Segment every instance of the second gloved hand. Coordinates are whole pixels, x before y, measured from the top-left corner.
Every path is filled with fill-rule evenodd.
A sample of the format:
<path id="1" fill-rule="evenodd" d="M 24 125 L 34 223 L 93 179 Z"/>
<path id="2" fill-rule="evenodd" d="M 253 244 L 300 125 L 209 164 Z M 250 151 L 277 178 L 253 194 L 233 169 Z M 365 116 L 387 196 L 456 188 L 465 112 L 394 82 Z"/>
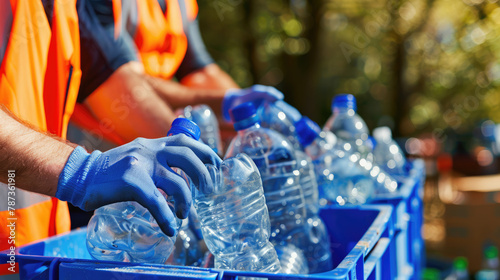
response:
<path id="1" fill-rule="evenodd" d="M 301 119 L 301 115 L 299 111 L 287 103 L 283 101 L 284 95 L 280 91 L 273 87 L 261 85 L 255 85 L 251 87 L 243 89 L 232 89 L 227 91 L 224 97 L 222 107 L 224 119 L 230 122 L 229 110 L 240 104 L 247 102 L 252 102 L 256 108 L 260 107 L 264 101 L 273 103 L 283 111 L 290 118 L 295 122 Z"/>
<path id="2" fill-rule="evenodd" d="M 93 210 L 108 204 L 125 201 L 136 201 L 149 210 L 164 233 L 170 236 L 176 235 L 176 224 L 175 217 L 158 188 L 162 190 L 169 196 L 174 196 L 176 215 L 180 218 L 187 218 L 192 202 L 191 192 L 185 180 L 170 168 L 175 167 L 182 169 L 202 191 L 208 193 L 212 191 L 214 187 L 205 164 L 220 166 L 221 160 L 208 146 L 184 135 L 177 135 L 158 139 L 149 139 L 139 138 L 129 143 L 105 152 L 95 151 L 89 155 L 82 147 L 77 147 L 70 156 L 63 170 L 59 176 L 58 186 L 56 197 L 87 211 Z"/>

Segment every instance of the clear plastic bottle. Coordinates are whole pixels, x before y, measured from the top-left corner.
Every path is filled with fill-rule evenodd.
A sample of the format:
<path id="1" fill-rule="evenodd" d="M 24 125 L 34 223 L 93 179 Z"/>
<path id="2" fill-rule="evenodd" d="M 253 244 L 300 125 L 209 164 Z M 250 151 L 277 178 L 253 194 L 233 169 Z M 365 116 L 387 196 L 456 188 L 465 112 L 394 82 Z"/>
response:
<path id="1" fill-rule="evenodd" d="M 500 264 L 498 256 L 498 249 L 494 246 L 489 246 L 485 248 L 483 255 L 483 262 L 482 269 L 476 273 L 475 279 L 482 280 L 500 280 Z"/>
<path id="2" fill-rule="evenodd" d="M 257 108 L 257 114 L 261 121 L 261 127 L 268 128 L 274 130 L 280 133 L 287 138 L 288 141 L 292 144 L 295 149 L 300 149 L 300 144 L 299 144 L 295 134 L 295 128 L 294 123 L 302 117 L 298 111 L 291 111 L 284 108 L 285 106 L 283 101 L 279 101 L 271 102 L 265 101 Z"/>
<path id="3" fill-rule="evenodd" d="M 195 106 L 187 106 L 182 110 L 182 114 L 185 118 L 190 120 L 197 124 L 200 130 L 200 140 L 211 148 L 217 153 L 222 153 L 222 145 L 219 128 L 218 122 L 216 117 L 214 113 L 211 108 L 207 105 L 197 105 Z"/>
<path id="4" fill-rule="evenodd" d="M 251 159 L 246 154 L 239 154 L 234 157 L 225 159 L 219 170 L 212 166 L 207 166 L 215 183 L 215 190 L 209 194 L 204 194 L 193 188 L 193 195 L 195 204 L 202 227 L 201 227 L 206 244 L 209 249 L 215 257 L 215 268 L 222 269 L 256 271 L 272 273 L 278 273 L 281 269 L 276 251 L 269 240 L 270 234 L 270 227 L 269 216 L 260 175 L 257 168 Z"/>
<path id="5" fill-rule="evenodd" d="M 441 273 L 438 269 L 432 268 L 425 268 L 422 274 L 422 280 L 441 280 Z"/>
<path id="6" fill-rule="evenodd" d="M 467 259 L 464 257 L 456 257 L 453 263 L 452 273 L 444 279 L 447 280 L 469 280 L 468 263 Z"/>
<path id="7" fill-rule="evenodd" d="M 245 152 L 250 157 L 258 168 L 262 177 L 264 192 L 271 222 L 271 240 L 275 246 L 284 246 L 291 243 L 302 250 L 303 242 L 298 237 L 306 231 L 306 210 L 303 192 L 299 182 L 300 174 L 297 164 L 295 150 L 290 142 L 283 136 L 274 130 L 262 128 L 254 106 L 250 103 L 244 103 L 237 106 L 230 111 L 231 117 L 238 134 L 232 141 L 226 155 L 226 159 Z"/>
<path id="8" fill-rule="evenodd" d="M 353 152 L 360 154 L 360 157 L 373 162 L 373 156 L 370 148 L 367 142 L 369 136 L 369 132 L 366 124 L 362 118 L 356 113 L 357 108 L 356 99 L 352 94 L 337 94 L 332 101 L 332 115 L 325 124 L 324 130 L 331 131 L 343 142 L 349 144 L 345 149 L 349 151 L 351 148 Z"/>
<path id="9" fill-rule="evenodd" d="M 257 271 L 261 272 L 276 273 L 281 269 L 277 255 L 273 245 L 269 241 L 270 232 L 269 215 L 266 204 L 260 176 L 257 168 L 248 156 L 242 154 L 226 159 L 219 168 L 212 165 L 206 165 L 214 185 L 214 190 L 210 193 L 204 193 L 200 191 L 190 183 L 191 189 L 198 218 L 200 222 L 202 234 L 208 248 L 215 257 L 215 268 L 223 269 Z M 187 119 L 176 119 L 172 125 L 169 135 L 183 133 L 196 139 L 199 131 L 196 125 Z"/>
<path id="10" fill-rule="evenodd" d="M 120 202 L 98 208 L 94 213 L 87 227 L 87 247 L 89 252 L 92 257 L 100 260 L 115 261 L 150 263 L 165 263 L 173 249 L 176 238 L 165 235 L 161 230 L 149 211 L 136 202 Z M 169 205 L 173 211 L 173 204 L 169 203 Z"/>
<path id="11" fill-rule="evenodd" d="M 279 258 L 281 266 L 281 273 L 290 274 L 308 274 L 309 270 L 306 258 L 301 250 L 291 244 L 277 246 L 275 247 Z"/>
<path id="12" fill-rule="evenodd" d="M 401 150 L 397 143 L 392 139 L 392 134 L 390 128 L 385 126 L 383 127 L 379 127 L 373 130 L 373 135 L 376 142 L 375 147 L 373 152 L 374 156 L 374 163 L 381 167 L 389 174 L 393 176 L 406 176 L 408 172 L 406 161 L 404 154 Z"/>
<path id="13" fill-rule="evenodd" d="M 335 143 L 335 140 L 328 142 L 320 130 L 318 125 L 306 117 L 303 117 L 296 125 L 297 134 L 300 142 L 304 148 L 306 153 L 312 158 L 316 173 L 319 188 L 320 198 L 320 204 L 325 204 L 328 202 L 343 205 L 348 203 L 353 204 L 359 204 L 366 203 L 371 197 L 377 193 L 381 193 L 394 192 L 397 188 L 397 181 L 388 175 L 379 168 L 368 161 L 353 154 L 349 154 L 336 145 L 331 146 L 331 142 Z"/>
<path id="14" fill-rule="evenodd" d="M 304 153 L 296 135 L 295 124 L 294 119 L 298 117 L 298 121 L 301 118 L 300 113 L 296 112 L 300 116 L 289 116 L 289 114 L 279 106 L 279 101 L 274 102 L 264 102 L 257 110 L 258 117 L 261 121 L 261 127 L 271 129 L 280 133 L 289 141 L 295 151 L 296 160 L 298 164 L 300 186 L 302 187 L 307 210 L 306 219 L 313 215 L 317 215 L 318 211 L 318 188 L 315 177 L 314 167 L 310 158 L 307 154 Z"/>
<path id="15" fill-rule="evenodd" d="M 174 249 L 170 257 L 166 264 L 189 266 L 200 266 L 203 260 L 206 248 L 203 239 L 201 239 L 195 234 L 190 226 L 191 220 L 190 222 L 188 218 L 183 220 L 182 225 L 178 232 L 175 244 L 174 245 Z"/>
<path id="16" fill-rule="evenodd" d="M 329 236 L 323 221 L 318 217 L 319 203 L 318 187 L 313 163 L 309 156 L 303 151 L 297 137 L 294 123 L 302 118 L 300 113 L 284 109 L 281 100 L 274 102 L 265 102 L 256 110 L 261 120 L 262 127 L 273 129 L 285 136 L 292 145 L 295 150 L 296 160 L 298 164 L 299 178 L 300 185 L 303 191 L 306 207 L 306 221 L 308 229 L 302 239 L 304 243 L 302 247 L 308 263 L 308 269 L 310 273 L 319 273 L 334 269 L 333 267 L 331 256 Z"/>

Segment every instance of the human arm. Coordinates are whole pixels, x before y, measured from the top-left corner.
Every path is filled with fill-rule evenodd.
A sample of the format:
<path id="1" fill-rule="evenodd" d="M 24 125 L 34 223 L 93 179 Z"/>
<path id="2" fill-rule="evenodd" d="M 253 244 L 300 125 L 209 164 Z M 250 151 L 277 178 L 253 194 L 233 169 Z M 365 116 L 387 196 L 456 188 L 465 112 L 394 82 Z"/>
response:
<path id="1" fill-rule="evenodd" d="M 222 90 L 235 89 L 240 88 L 232 78 L 216 64 L 213 63 L 206 66 L 191 73 L 183 78 L 180 82 L 181 84 L 190 88 L 220 89 Z"/>
<path id="2" fill-rule="evenodd" d="M 112 125 L 109 127 L 120 136 L 125 142 L 129 142 L 138 137 L 155 138 L 162 137 L 166 135 L 171 123 L 175 118 L 174 108 L 162 100 L 157 94 L 147 80 L 140 63 L 132 61 L 121 66 L 101 85 L 89 96 L 82 102 L 92 114 L 99 120 L 105 120 Z"/>
<path id="3" fill-rule="evenodd" d="M 180 108 L 190 105 L 206 104 L 211 107 L 219 117 L 222 108 L 221 105 L 226 92 L 226 88 L 216 88 L 204 87 L 201 85 L 201 81 L 194 86 L 186 86 L 184 84 L 147 75 L 146 78 L 151 86 L 159 97 L 174 110 Z M 205 79 L 205 75 L 200 72 L 195 74 L 199 79 Z M 214 81 L 209 83 L 215 83 Z"/>
<path id="4" fill-rule="evenodd" d="M 82 65 L 86 65 L 83 72 L 82 85 L 79 98 L 96 118 L 111 123 L 111 127 L 121 138 L 127 142 L 139 137 L 160 137 L 164 136 L 175 115 L 174 110 L 190 105 L 205 104 L 210 106 L 219 117 L 222 130 L 232 130 L 232 126 L 222 121 L 221 115 L 222 107 L 222 102 L 225 98 L 227 90 L 239 88 L 231 77 L 214 64 L 205 47 L 199 33 L 197 22 L 193 21 L 188 24 L 186 34 L 188 41 L 188 48 L 185 56 L 175 76 L 180 82 L 164 79 L 146 74 L 139 62 L 134 61 L 135 49 L 130 48 L 131 37 L 124 32 L 116 41 L 110 40 L 109 44 L 114 46 L 112 52 L 101 51 L 87 52 L 93 47 L 101 45 L 103 41 L 82 37 L 82 41 L 88 42 L 89 47 L 82 49 L 82 55 L 88 55 L 88 59 L 82 59 Z M 86 25 L 82 24 L 82 30 L 100 30 L 104 28 L 97 23 L 91 21 Z M 262 93 L 255 94 L 246 90 L 241 95 L 245 101 L 254 98 L 262 98 Z M 116 62 L 122 62 L 128 60 L 114 71 L 107 71 L 116 67 Z M 231 94 L 231 103 L 238 101 L 234 94 Z M 88 85 L 94 85 L 101 81 L 100 87 L 94 88 Z M 110 38 L 109 34 L 101 38 Z M 93 58 L 101 54 L 102 58 Z M 102 81 L 103 77 L 107 77 L 106 81 Z"/>
<path id="5" fill-rule="evenodd" d="M 245 102 L 261 103 L 265 100 L 271 102 L 283 99 L 283 94 L 274 88 L 269 86 L 257 85 L 244 89 L 219 89 L 188 87 L 174 81 L 166 80 L 145 74 L 139 62 L 130 62 L 123 65 L 114 73 L 95 91 L 83 101 L 87 107 L 98 119 L 109 120 L 113 124 L 113 128 L 122 138 L 128 142 L 140 136 L 145 137 L 156 138 L 165 136 L 175 116 L 174 110 L 190 105 L 205 104 L 211 107 L 220 118 L 220 124 L 224 124 L 221 117 L 223 111 L 227 121 L 228 109 Z"/>
<path id="6" fill-rule="evenodd" d="M 186 58 L 179 69 L 177 78 L 186 78 L 190 86 L 146 75 L 143 65 L 139 61 L 138 55 L 133 40 L 124 29 L 117 38 L 113 39 L 114 30 L 111 17 L 102 15 L 113 14 L 107 5 L 97 7 L 87 2 L 87 7 L 79 12 L 86 18 L 80 22 L 82 49 L 82 80 L 78 99 L 90 112 L 95 118 L 108 124 L 110 129 L 126 142 L 131 141 L 137 137 L 157 138 L 165 136 L 171 123 L 176 116 L 174 111 L 185 106 L 204 103 L 210 106 L 219 114 L 220 104 L 226 88 L 236 86 L 226 73 L 226 78 L 214 79 L 223 71 L 213 63 L 203 46 L 191 44 L 186 53 Z"/>
<path id="7" fill-rule="evenodd" d="M 236 82 L 216 64 L 206 48 L 200 32 L 198 20 L 188 20 L 185 30 L 187 41 L 187 48 L 186 53 L 175 75 L 182 85 L 192 88 L 197 88 L 227 90 L 233 88 L 239 88 Z"/>
<path id="8" fill-rule="evenodd" d="M 16 186 L 22 189 L 39 193 L 51 196 L 55 195 L 57 188 L 58 177 L 63 169 L 68 158 L 75 146 L 56 137 L 38 131 L 23 123 L 4 109 L 0 111 L 0 182 L 7 183 L 8 179 L 8 170 L 15 170 L 16 174 Z"/>
<path id="9" fill-rule="evenodd" d="M 188 20 L 185 28 L 185 32 L 187 40 L 187 49 L 184 58 L 176 72 L 175 77 L 179 82 L 153 77 L 148 77 L 149 82 L 154 88 L 158 95 L 168 104 L 177 109 L 189 105 L 205 104 L 211 107 L 220 118 L 221 112 L 221 104 L 227 90 L 232 89 L 238 89 L 239 87 L 233 79 L 216 64 L 208 52 L 204 43 L 199 29 L 198 20 Z"/>
<path id="10" fill-rule="evenodd" d="M 187 218 L 191 204 L 191 194 L 186 182 L 170 168 L 175 166 L 186 172 L 194 183 L 204 192 L 210 192 L 213 188 L 209 173 L 204 164 L 220 165 L 221 160 L 209 147 L 184 135 L 179 135 L 157 139 L 137 139 L 130 143 L 105 152 L 95 151 L 89 155 L 82 147 L 78 147 L 37 131 L 21 123 L 6 112 L 0 110 L 0 182 L 8 183 L 8 170 L 16 170 L 16 186 L 26 190 L 57 197 L 87 211 L 93 210 L 105 205 L 122 201 L 136 201 L 149 210 L 164 233 L 171 236 L 175 234 L 175 217 L 157 188 L 174 198 L 176 215 L 180 218 Z"/>
<path id="11" fill-rule="evenodd" d="M 203 192 L 210 193 L 214 187 L 205 164 L 220 166 L 221 160 L 208 146 L 185 135 L 177 135 L 168 137 L 153 139 L 138 138 L 132 142 L 104 152 L 96 151 L 90 154 L 78 146 L 69 157 L 67 163 L 59 177 L 58 186 L 56 197 L 87 211 L 112 203 L 124 201 L 136 201 L 149 210 L 164 233 L 170 236 L 174 235 L 176 231 L 176 223 L 174 214 L 158 189 L 162 190 L 167 196 L 173 196 L 175 203 L 175 214 L 180 218 L 186 218 L 192 203 L 191 192 L 185 180 L 180 175 L 173 171 L 173 167 L 183 170 L 197 187 Z"/>
<path id="12" fill-rule="evenodd" d="M 108 120 L 117 134 L 127 142 L 131 141 L 137 137 L 157 138 L 165 136 L 175 116 L 174 110 L 190 105 L 203 104 L 209 105 L 219 116 L 221 111 L 221 104 L 226 90 L 216 89 L 194 88 L 188 87 L 174 81 L 166 80 L 145 74 L 140 63 L 136 62 L 129 62 L 119 68 L 83 102 L 92 114 L 100 120 Z"/>

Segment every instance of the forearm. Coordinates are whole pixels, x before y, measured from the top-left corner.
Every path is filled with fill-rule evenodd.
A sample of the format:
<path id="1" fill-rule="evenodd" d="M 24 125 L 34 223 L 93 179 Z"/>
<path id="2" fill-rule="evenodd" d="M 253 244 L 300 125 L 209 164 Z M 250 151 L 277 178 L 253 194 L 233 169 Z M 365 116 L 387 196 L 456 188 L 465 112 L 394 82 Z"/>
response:
<path id="1" fill-rule="evenodd" d="M 147 76 L 148 82 L 162 100 L 174 109 L 182 108 L 189 105 L 205 104 L 209 106 L 218 114 L 221 110 L 221 106 L 222 100 L 226 91 L 225 89 L 217 89 L 195 88 L 188 87 L 173 81 L 163 79 L 150 76 Z"/>
<path id="2" fill-rule="evenodd" d="M 176 118 L 173 109 L 170 104 L 165 103 L 156 93 L 147 80 L 145 75 L 142 70 L 141 65 L 136 62 L 130 62 L 121 67 L 104 83 L 85 100 L 85 104 L 94 115 L 100 120 L 110 124 L 110 129 L 114 130 L 121 138 L 128 142 L 133 140 L 138 137 L 153 138 L 165 137 L 171 122 Z"/>
<path id="3" fill-rule="evenodd" d="M 193 72 L 186 76 L 180 81 L 182 85 L 192 88 L 217 89 L 225 91 L 232 88 L 240 88 L 233 79 L 216 64 L 210 64 L 198 70 Z"/>
<path id="4" fill-rule="evenodd" d="M 227 89 L 237 86 L 228 75 L 224 73 L 227 77 L 221 78 L 218 85 L 213 81 L 210 86 L 202 87 L 202 79 L 206 82 L 211 80 L 215 81 L 216 73 L 222 72 L 221 68 L 206 67 L 187 76 L 183 80 L 190 81 L 191 87 L 176 82 L 150 76 L 145 73 L 139 62 L 130 62 L 122 66 L 85 100 L 85 104 L 93 114 L 97 118 L 111 124 L 111 128 L 123 139 L 128 142 L 138 137 L 156 138 L 165 136 L 172 122 L 176 117 L 175 110 L 190 105 L 205 104 L 211 107 L 217 115 L 221 116 L 221 104 Z M 205 75 L 205 79 L 200 78 Z"/>
<path id="5" fill-rule="evenodd" d="M 219 116 L 222 100 L 227 90 L 233 88 L 240 88 L 229 75 L 223 71 L 215 64 L 210 64 L 191 73 L 183 78 L 179 83 L 149 76 L 148 81 L 163 100 L 175 109 L 191 105 L 204 104 L 209 105 Z"/>
<path id="6" fill-rule="evenodd" d="M 69 156 L 75 147 L 61 140 L 37 131 L 20 122 L 4 110 L 0 110 L 0 182 L 6 183 L 8 179 L 8 170 L 15 170 L 16 174 L 16 184 L 19 188 L 47 195 L 54 196 L 57 190 L 58 178 Z"/>

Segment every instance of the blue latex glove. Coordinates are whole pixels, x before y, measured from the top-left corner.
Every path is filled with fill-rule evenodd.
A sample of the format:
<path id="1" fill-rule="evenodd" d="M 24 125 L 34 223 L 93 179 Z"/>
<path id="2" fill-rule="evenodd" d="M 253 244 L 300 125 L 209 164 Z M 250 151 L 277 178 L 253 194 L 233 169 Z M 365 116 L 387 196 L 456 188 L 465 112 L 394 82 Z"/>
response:
<path id="1" fill-rule="evenodd" d="M 198 240 L 203 240 L 203 237 L 202 232 L 200 226 L 200 222 L 198 218 L 197 212 L 194 206 L 195 205 L 193 205 L 189 213 L 189 223 L 188 225 L 189 227 L 195 235 Z"/>
<path id="2" fill-rule="evenodd" d="M 283 100 L 284 97 L 282 93 L 275 88 L 270 86 L 259 85 L 255 85 L 249 88 L 241 89 L 231 89 L 227 91 L 224 97 L 222 105 L 223 115 L 224 119 L 229 122 L 230 120 L 229 110 L 240 104 L 247 102 L 253 102 L 257 109 L 264 101 L 274 102 L 278 100 Z"/>
<path id="3" fill-rule="evenodd" d="M 218 167 L 221 163 L 221 159 L 206 145 L 183 134 L 157 139 L 149 139 L 139 138 L 129 143 L 105 152 L 95 151 L 89 155 L 82 147 L 77 147 L 72 153 L 59 177 L 58 186 L 56 197 L 87 211 L 93 210 L 108 204 L 125 201 L 136 201 L 149 210 L 164 233 L 170 236 L 176 235 L 176 223 L 175 218 L 164 197 L 157 188 L 161 189 L 168 195 L 174 197 L 176 215 L 182 219 L 187 217 L 192 203 L 191 192 L 185 180 L 169 167 L 176 167 L 182 169 L 203 192 L 210 193 L 214 187 L 208 171 L 204 164 L 212 164 Z"/>

